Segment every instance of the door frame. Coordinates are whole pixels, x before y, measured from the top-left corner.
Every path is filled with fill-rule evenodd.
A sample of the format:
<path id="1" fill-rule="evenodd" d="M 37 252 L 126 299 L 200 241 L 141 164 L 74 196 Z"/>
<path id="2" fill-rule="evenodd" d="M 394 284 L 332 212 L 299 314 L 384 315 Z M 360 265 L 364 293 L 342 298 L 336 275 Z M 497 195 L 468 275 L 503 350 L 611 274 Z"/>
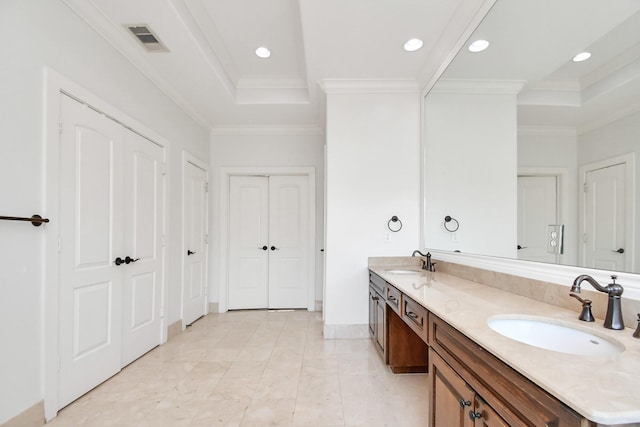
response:
<path id="1" fill-rule="evenodd" d="M 41 362 L 45 419 L 49 421 L 58 415 L 58 395 L 59 313 L 59 248 L 61 240 L 59 225 L 60 212 L 59 199 L 60 186 L 59 182 L 60 164 L 59 166 L 60 144 L 59 138 L 60 96 L 66 95 L 90 106 L 126 128 L 140 135 L 163 148 L 163 162 L 166 163 L 170 142 L 166 139 L 101 98 L 49 67 L 43 67 L 43 137 L 42 144 L 44 155 L 42 161 L 44 171 L 42 184 L 44 205 L 43 210 L 51 220 L 44 229 L 42 259 L 43 272 L 41 280 L 42 310 L 41 344 L 42 348 Z M 167 341 L 167 317 L 168 311 L 166 300 L 168 293 L 168 266 L 166 260 L 166 248 L 163 247 L 163 282 L 161 286 L 161 344 Z M 169 204 L 167 185 L 169 175 L 167 170 L 164 183 L 163 229 L 166 236 L 167 215 Z"/>
<path id="2" fill-rule="evenodd" d="M 634 271 L 636 266 L 634 261 L 635 247 L 635 202 L 635 156 L 633 152 L 621 155 L 579 166 L 579 183 L 578 181 L 579 205 L 578 211 L 579 217 L 579 236 L 578 265 L 584 266 L 585 254 L 585 244 L 581 236 L 585 234 L 585 201 L 584 185 L 587 173 L 595 170 L 613 166 L 624 163 L 626 166 L 625 170 L 626 174 L 626 200 L 627 202 L 625 216 L 625 235 L 628 241 L 625 251 L 625 271 Z"/>
<path id="3" fill-rule="evenodd" d="M 315 311 L 315 279 L 316 259 L 315 255 L 316 235 L 316 198 L 315 167 L 220 167 L 220 194 L 219 198 L 220 208 L 220 243 L 219 300 L 218 311 L 222 313 L 228 311 L 229 261 L 229 214 L 230 176 L 262 176 L 285 175 L 303 175 L 308 177 L 309 205 L 309 238 L 308 249 L 309 262 L 307 298 L 307 311 Z"/>
<path id="4" fill-rule="evenodd" d="M 184 149 L 182 155 L 181 179 L 182 183 L 181 192 L 181 201 L 182 229 L 181 250 L 180 254 L 181 258 L 181 275 L 180 314 L 182 325 L 182 330 L 186 329 L 184 314 L 184 295 L 186 264 L 184 255 L 188 249 L 187 246 L 185 228 L 185 195 L 186 173 L 186 167 L 190 164 L 204 171 L 206 175 L 207 186 L 209 186 L 210 176 L 208 165 Z M 208 281 L 209 267 L 209 226 L 210 220 L 209 216 L 210 210 L 210 190 L 207 188 L 205 196 L 205 241 L 204 243 L 205 253 L 202 260 L 205 264 L 204 278 L 203 276 L 204 286 L 204 315 L 209 314 L 209 285 Z"/>

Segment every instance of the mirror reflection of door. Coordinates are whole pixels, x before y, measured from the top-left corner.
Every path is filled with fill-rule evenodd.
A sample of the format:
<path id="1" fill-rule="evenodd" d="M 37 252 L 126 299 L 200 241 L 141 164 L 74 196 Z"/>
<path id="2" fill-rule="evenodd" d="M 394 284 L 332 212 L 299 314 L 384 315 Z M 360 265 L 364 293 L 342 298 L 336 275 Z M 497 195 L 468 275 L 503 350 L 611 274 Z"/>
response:
<path id="1" fill-rule="evenodd" d="M 518 181 L 518 259 L 533 261 L 557 263 L 559 259 L 559 250 L 561 242 L 550 233 L 554 232 L 559 233 L 556 229 L 550 226 L 560 224 L 558 208 L 559 204 L 558 177 L 546 175 L 520 175 Z"/>
<path id="2" fill-rule="evenodd" d="M 627 163 L 619 163 L 603 167 L 589 169 L 585 171 L 583 215 L 584 220 L 583 235 L 583 266 L 618 271 L 625 271 L 625 262 L 630 253 L 631 248 L 627 247 L 631 240 L 626 226 L 627 222 L 626 178 L 627 174 Z"/>

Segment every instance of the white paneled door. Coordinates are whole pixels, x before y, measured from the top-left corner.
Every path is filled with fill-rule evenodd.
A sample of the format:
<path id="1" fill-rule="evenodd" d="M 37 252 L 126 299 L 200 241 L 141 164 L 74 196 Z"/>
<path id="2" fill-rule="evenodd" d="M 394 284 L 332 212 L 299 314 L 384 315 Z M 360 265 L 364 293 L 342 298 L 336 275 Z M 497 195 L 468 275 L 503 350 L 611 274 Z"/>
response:
<path id="1" fill-rule="evenodd" d="M 160 343 L 160 285 L 162 278 L 162 258 L 159 245 L 162 220 L 163 186 L 160 167 L 162 148 L 138 136 L 96 111 L 66 96 L 61 96 L 60 179 L 60 207 L 59 382 L 58 408 L 63 407 L 119 371 L 124 365 Z"/>
<path id="2" fill-rule="evenodd" d="M 560 243 L 556 237 L 554 246 L 549 243 L 553 240 L 549 233 L 560 233 L 549 226 L 559 224 L 558 211 L 558 176 L 518 176 L 518 259 L 542 262 L 557 263 L 559 259 L 559 247 Z"/>
<path id="3" fill-rule="evenodd" d="M 123 224 L 125 265 L 121 270 L 124 277 L 123 284 L 123 335 L 122 366 L 126 365 L 160 343 L 161 337 L 161 301 L 163 278 L 163 253 L 162 249 L 164 196 L 163 169 L 163 148 L 132 132 L 126 132 L 124 136 L 124 219 Z"/>
<path id="4" fill-rule="evenodd" d="M 273 308 L 307 308 L 309 287 L 309 204 L 308 177 L 304 175 L 282 176 L 230 176 L 229 231 L 229 270 L 228 309 Z"/>
<path id="5" fill-rule="evenodd" d="M 183 293 L 183 322 L 187 326 L 206 314 L 206 307 L 207 301 L 205 289 L 206 281 L 206 245 L 207 223 L 207 172 L 191 162 L 186 162 L 184 166 L 184 225 L 183 260 L 184 264 Z"/>
<path id="6" fill-rule="evenodd" d="M 619 271 L 625 271 L 626 258 L 631 254 L 629 246 L 631 240 L 626 229 L 627 219 L 626 183 L 627 169 L 626 162 L 610 166 L 591 170 L 585 173 L 584 195 L 583 266 L 587 267 Z"/>

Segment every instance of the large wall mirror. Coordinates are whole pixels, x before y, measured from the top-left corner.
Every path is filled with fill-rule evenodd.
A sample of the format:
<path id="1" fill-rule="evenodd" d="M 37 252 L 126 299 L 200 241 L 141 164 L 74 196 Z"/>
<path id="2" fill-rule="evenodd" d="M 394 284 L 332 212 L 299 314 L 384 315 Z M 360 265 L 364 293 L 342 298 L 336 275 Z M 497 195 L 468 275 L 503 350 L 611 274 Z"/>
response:
<path id="1" fill-rule="evenodd" d="M 640 272 L 640 138 L 640 2 L 636 0 L 498 0 L 463 48 L 424 99 L 424 239 L 426 248 L 626 272 Z M 471 52 L 467 47 L 475 40 L 486 40 L 490 45 L 482 52 Z M 581 52 L 589 52 L 592 57 L 582 61 L 572 59 Z"/>

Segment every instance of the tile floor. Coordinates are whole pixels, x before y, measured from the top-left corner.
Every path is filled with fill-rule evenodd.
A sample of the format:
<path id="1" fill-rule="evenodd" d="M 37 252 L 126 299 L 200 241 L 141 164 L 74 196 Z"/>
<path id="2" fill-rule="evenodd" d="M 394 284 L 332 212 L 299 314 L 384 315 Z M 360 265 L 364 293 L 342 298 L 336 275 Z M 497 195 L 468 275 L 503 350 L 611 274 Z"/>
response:
<path id="1" fill-rule="evenodd" d="M 211 314 L 198 321 L 183 333 L 124 368 L 122 372 L 65 408 L 46 426 L 141 426 L 199 427 L 220 426 L 368 426 L 412 427 L 427 425 L 427 374 L 394 375 L 385 366 L 370 340 L 323 340 L 321 314 L 303 311 L 287 312 L 241 311 L 221 314 Z"/>

